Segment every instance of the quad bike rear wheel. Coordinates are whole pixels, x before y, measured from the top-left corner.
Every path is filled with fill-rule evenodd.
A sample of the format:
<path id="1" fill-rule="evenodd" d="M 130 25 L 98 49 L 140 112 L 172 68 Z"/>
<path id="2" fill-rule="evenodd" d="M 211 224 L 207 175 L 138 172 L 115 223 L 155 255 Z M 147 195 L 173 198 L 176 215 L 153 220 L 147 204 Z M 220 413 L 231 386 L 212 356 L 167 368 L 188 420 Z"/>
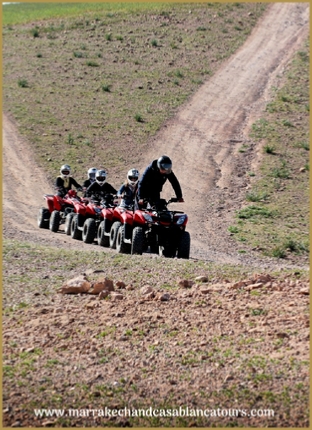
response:
<path id="1" fill-rule="evenodd" d="M 37 219 L 38 227 L 48 229 L 49 227 L 50 212 L 49 211 L 47 208 L 41 208 L 39 211 Z"/>
<path id="2" fill-rule="evenodd" d="M 135 227 L 133 231 L 132 237 L 131 254 L 135 254 L 142 255 L 144 247 L 144 233 L 142 227 Z"/>
<path id="3" fill-rule="evenodd" d="M 66 236 L 67 235 L 71 235 L 71 229 L 72 219 L 75 214 L 72 212 L 66 215 L 64 228 Z"/>
<path id="4" fill-rule="evenodd" d="M 53 232 L 57 232 L 59 229 L 60 224 L 61 220 L 60 212 L 56 210 L 54 210 L 51 214 L 49 222 L 49 229 Z"/>
<path id="5" fill-rule="evenodd" d="M 96 233 L 96 224 L 94 219 L 93 218 L 89 218 L 84 222 L 82 234 L 82 239 L 84 243 L 89 243 L 89 244 L 93 243 Z"/>
<path id="6" fill-rule="evenodd" d="M 184 231 L 181 237 L 181 239 L 178 248 L 177 256 L 178 258 L 189 259 L 190 251 L 190 241 L 191 241 L 189 232 L 185 231 Z"/>
<path id="7" fill-rule="evenodd" d="M 122 225 L 120 221 L 115 221 L 112 226 L 110 232 L 110 236 L 109 240 L 110 248 L 115 249 L 116 249 L 116 245 L 117 235 L 118 231 L 121 226 Z"/>
<path id="8" fill-rule="evenodd" d="M 119 229 L 118 229 L 116 241 L 116 249 L 118 253 L 120 253 L 129 254 L 131 251 L 131 245 L 127 243 L 124 242 L 125 236 L 125 225 L 121 225 Z"/>
<path id="9" fill-rule="evenodd" d="M 108 247 L 109 245 L 109 236 L 106 236 L 105 233 L 105 221 L 102 221 L 99 225 L 97 235 L 98 245 L 101 246 Z"/>

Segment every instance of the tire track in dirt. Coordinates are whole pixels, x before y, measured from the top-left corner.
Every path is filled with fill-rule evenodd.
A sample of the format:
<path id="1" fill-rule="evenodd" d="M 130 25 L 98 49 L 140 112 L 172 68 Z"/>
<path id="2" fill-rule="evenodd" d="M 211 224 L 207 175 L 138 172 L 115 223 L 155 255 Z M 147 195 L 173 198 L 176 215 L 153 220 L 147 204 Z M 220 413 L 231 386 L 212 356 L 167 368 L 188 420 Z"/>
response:
<path id="1" fill-rule="evenodd" d="M 257 158 L 257 149 L 248 136 L 251 124 L 261 113 L 269 99 L 272 86 L 294 54 L 302 45 L 309 32 L 309 5 L 305 3 L 273 3 L 243 46 L 199 90 L 155 138 L 150 146 L 153 150 L 150 154 L 150 159 L 155 158 L 155 147 L 158 155 L 164 153 L 172 157 L 174 170 L 181 183 L 185 200 L 183 208 L 189 215 L 189 230 L 191 234 L 193 246 L 202 251 L 201 256 L 221 262 L 237 262 L 247 258 L 237 256 L 237 245 L 229 236 L 227 229 L 233 219 L 235 212 L 244 201 L 248 179 L 246 173 Z M 247 142 L 253 146 L 252 155 L 242 157 L 238 151 L 242 144 Z M 212 208 L 222 206 L 222 216 Z"/>

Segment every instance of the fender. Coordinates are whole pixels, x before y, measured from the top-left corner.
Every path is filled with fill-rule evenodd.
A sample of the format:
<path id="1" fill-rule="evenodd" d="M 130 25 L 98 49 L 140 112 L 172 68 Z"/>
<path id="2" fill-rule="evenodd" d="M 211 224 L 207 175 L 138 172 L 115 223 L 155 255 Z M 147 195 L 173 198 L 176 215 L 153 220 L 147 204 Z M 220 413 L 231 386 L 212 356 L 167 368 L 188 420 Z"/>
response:
<path id="1" fill-rule="evenodd" d="M 54 195 L 53 199 L 54 209 L 60 211 L 61 211 L 63 204 L 63 200 L 60 196 L 56 195 Z"/>

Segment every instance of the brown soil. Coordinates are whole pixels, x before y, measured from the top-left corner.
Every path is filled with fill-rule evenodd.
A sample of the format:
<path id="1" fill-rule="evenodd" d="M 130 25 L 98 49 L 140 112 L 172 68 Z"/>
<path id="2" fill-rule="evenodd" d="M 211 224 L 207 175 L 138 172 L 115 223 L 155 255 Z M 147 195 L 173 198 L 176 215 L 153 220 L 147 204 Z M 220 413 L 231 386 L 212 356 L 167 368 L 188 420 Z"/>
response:
<path id="1" fill-rule="evenodd" d="M 228 232 L 236 210 L 242 206 L 250 180 L 246 174 L 252 165 L 256 167 L 260 159 L 260 149 L 254 146 L 243 158 L 237 156 L 238 148 L 245 142 L 251 143 L 248 136 L 250 126 L 269 99 L 272 85 L 278 85 L 285 66 L 308 34 L 309 3 L 274 3 L 243 46 L 193 97 L 150 143 L 151 150 L 140 168 L 141 172 L 156 154 L 168 154 L 173 160 L 175 173 L 181 181 L 185 202 L 182 208 L 189 216 L 189 230 L 192 238 L 191 257 L 221 263 L 245 264 L 267 270 L 288 267 L 306 266 L 307 262 L 267 259 L 252 251 L 243 257 L 238 251 L 239 247 Z M 74 326 L 78 328 L 80 320 L 87 321 L 90 326 L 102 315 L 103 325 L 107 324 L 104 315 L 109 319 L 109 325 L 113 325 L 127 315 L 127 327 L 145 330 L 147 317 L 157 325 L 160 320 L 171 321 L 176 331 L 189 333 L 183 348 L 178 340 L 165 350 L 177 355 L 193 350 L 198 339 L 191 339 L 190 327 L 205 316 L 205 309 L 195 307 L 196 294 L 182 299 L 178 293 L 174 303 L 175 316 L 172 305 L 165 308 L 159 301 L 144 302 L 140 307 L 135 297 L 113 304 L 98 302 L 93 311 L 74 304 L 71 297 L 58 296 L 54 299 L 64 320 L 56 322 L 55 303 L 45 309 L 30 309 L 19 318 L 25 323 L 13 331 L 3 323 L 11 341 L 27 335 L 23 350 L 27 351 L 38 344 L 53 358 L 55 343 L 55 327 L 60 327 L 67 337 L 74 335 L 69 326 L 74 317 Z M 42 171 L 34 163 L 26 142 L 22 141 L 12 121 L 4 113 L 3 120 L 3 233 L 5 237 L 55 246 L 65 245 L 69 249 L 94 249 L 98 247 L 78 242 L 63 234 L 38 229 L 36 219 L 38 209 L 44 205 L 43 194 L 51 191 L 51 187 Z M 139 369 L 152 363 L 145 362 L 144 343 L 133 353 L 131 343 L 121 342 L 116 334 L 115 340 L 109 340 L 105 347 L 113 347 L 115 342 L 121 343 L 124 354 L 123 373 L 119 368 L 119 358 L 116 354 L 106 368 L 105 380 L 112 381 L 129 374 L 124 379 L 138 387 L 137 399 L 173 396 L 175 400 L 186 403 L 192 401 L 187 381 L 182 382 L 172 377 L 172 371 L 179 372 L 178 365 L 172 362 L 172 370 L 164 357 L 160 355 L 152 381 L 141 380 Z M 79 376 L 80 363 L 91 359 L 100 346 L 94 336 L 92 346 L 82 354 L 76 339 L 64 355 L 78 354 L 77 368 L 71 375 L 66 367 L 53 377 L 58 385 L 55 392 L 65 389 L 59 387 L 65 379 L 69 387 L 80 379 L 89 385 L 90 393 L 103 378 L 100 366 L 94 367 L 93 371 Z M 16 387 L 15 392 L 7 395 L 5 402 L 4 426 L 39 426 L 50 420 L 33 418 L 22 410 L 21 405 L 30 399 L 36 401 L 28 387 Z M 225 309 L 233 315 L 228 318 L 215 316 L 216 332 L 219 336 L 240 333 L 241 323 L 233 323 L 235 314 L 242 316 L 253 299 L 248 294 L 235 302 L 234 294 L 220 296 L 220 309 Z M 304 285 L 299 285 L 284 297 L 276 292 L 291 288 L 288 283 L 262 300 L 274 301 L 276 307 L 287 307 L 290 316 L 294 304 L 302 310 L 307 306 L 306 296 L 297 294 Z M 289 356 L 297 354 L 302 359 L 308 359 L 308 338 L 294 312 L 292 323 L 289 319 L 287 329 L 300 331 L 300 347 L 289 341 L 288 350 Z M 206 377 L 207 365 L 189 369 L 194 391 L 199 391 Z M 285 416 L 276 417 L 273 426 L 308 425 L 300 410 L 296 419 Z M 262 327 L 263 336 L 270 337 L 274 332 L 278 339 L 284 337 L 283 322 L 276 317 L 270 322 L 271 332 Z M 234 376 L 229 369 L 217 375 L 226 382 Z M 49 371 L 42 367 L 34 379 L 43 381 Z M 263 419 L 241 422 L 245 425 L 263 426 Z M 256 353 L 272 354 L 269 340 L 265 350 Z M 163 342 L 154 338 L 151 330 L 148 343 Z M 188 321 L 178 316 L 185 307 Z M 198 348 L 206 349 L 204 339 Z M 77 425 L 86 425 L 85 421 L 77 420 Z M 164 194 L 171 195 L 170 189 L 165 189 Z M 202 321 L 201 329 L 209 329 Z M 46 425 L 56 425 L 53 420 Z M 305 381 L 306 374 L 299 380 Z M 79 308 L 79 321 L 76 316 Z"/>

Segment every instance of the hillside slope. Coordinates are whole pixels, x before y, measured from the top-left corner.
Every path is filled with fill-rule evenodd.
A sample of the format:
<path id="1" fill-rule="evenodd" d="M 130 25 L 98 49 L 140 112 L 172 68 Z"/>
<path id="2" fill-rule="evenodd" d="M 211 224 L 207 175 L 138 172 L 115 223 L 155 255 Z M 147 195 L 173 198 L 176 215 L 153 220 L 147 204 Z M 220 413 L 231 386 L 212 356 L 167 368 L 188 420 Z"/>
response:
<path id="1" fill-rule="evenodd" d="M 191 257 L 222 263 L 236 263 L 275 267 L 276 261 L 254 255 L 243 256 L 238 253 L 239 247 L 227 230 L 237 210 L 243 203 L 249 185 L 248 170 L 259 162 L 259 149 L 248 137 L 250 126 L 269 100 L 271 85 L 278 86 L 282 78 L 284 67 L 308 35 L 309 8 L 307 3 L 276 3 L 271 5 L 268 11 L 241 49 L 225 63 L 213 77 L 209 79 L 173 119 L 169 121 L 149 144 L 150 150 L 139 168 L 142 172 L 146 165 L 159 154 L 166 153 L 172 158 L 175 172 L 181 182 L 185 203 L 177 207 L 189 214 L 189 229 L 192 239 Z M 5 114 L 3 118 L 4 204 L 4 236 L 35 240 L 51 244 L 65 243 L 70 247 L 87 248 L 91 246 L 76 242 L 64 235 L 51 235 L 49 231 L 39 231 L 36 224 L 36 213 L 43 204 L 42 194 L 51 190 L 45 174 L 34 164 L 27 143 L 21 140 L 12 122 Z M 248 142 L 252 150 L 242 154 L 237 149 Z M 164 195 L 171 196 L 171 189 L 166 186 Z M 43 193 L 38 195 L 38 183 Z M 290 265 L 284 261 L 277 264 Z"/>

